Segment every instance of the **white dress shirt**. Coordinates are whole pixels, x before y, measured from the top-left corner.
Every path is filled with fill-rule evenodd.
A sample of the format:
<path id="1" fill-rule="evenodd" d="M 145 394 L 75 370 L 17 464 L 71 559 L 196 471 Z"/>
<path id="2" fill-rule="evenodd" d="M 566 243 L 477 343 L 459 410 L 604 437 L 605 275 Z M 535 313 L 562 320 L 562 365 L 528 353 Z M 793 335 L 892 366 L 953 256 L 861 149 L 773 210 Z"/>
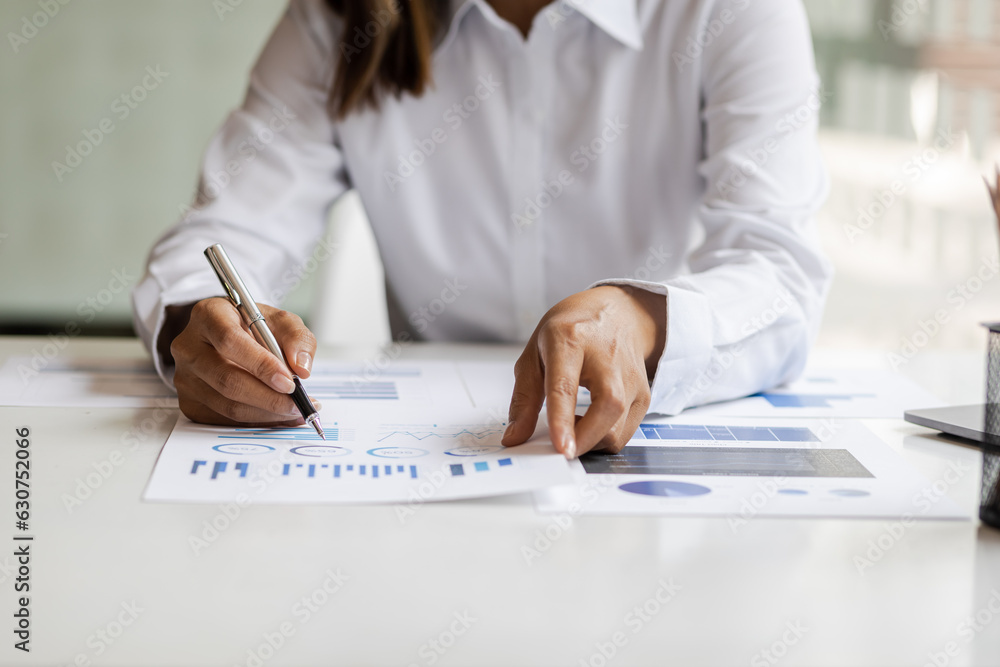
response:
<path id="1" fill-rule="evenodd" d="M 421 97 L 386 97 L 378 111 L 368 108 L 335 122 L 325 107 L 335 68 L 340 23 L 321 0 L 292 0 L 252 72 L 244 105 L 230 115 L 206 151 L 198 197 L 192 211 L 157 242 L 133 298 L 136 326 L 168 385 L 173 375 L 154 350 L 165 307 L 223 294 L 202 252 L 211 243 L 223 242 L 257 299 L 277 306 L 313 255 L 333 202 L 350 187 L 358 190 L 371 222 L 385 268 L 393 335 L 439 341 L 526 341 L 547 308 L 599 282 L 630 283 L 666 296 L 667 342 L 652 385 L 651 412 L 675 413 L 690 405 L 746 395 L 791 379 L 801 371 L 820 319 L 831 271 L 818 246 L 812 219 L 828 188 L 815 137 L 820 96 L 806 17 L 800 3 L 790 0 L 561 0 L 538 13 L 527 39 L 482 0 L 453 3 L 453 16 L 433 55 L 433 87 Z M 346 36 L 352 48 L 365 48 L 364 35 Z"/>

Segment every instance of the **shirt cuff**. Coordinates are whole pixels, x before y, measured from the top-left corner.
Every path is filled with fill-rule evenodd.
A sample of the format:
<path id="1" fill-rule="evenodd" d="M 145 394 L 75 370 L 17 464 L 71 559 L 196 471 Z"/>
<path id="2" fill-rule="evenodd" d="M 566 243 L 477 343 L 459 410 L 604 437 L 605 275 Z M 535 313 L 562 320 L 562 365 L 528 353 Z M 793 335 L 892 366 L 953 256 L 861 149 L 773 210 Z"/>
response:
<path id="1" fill-rule="evenodd" d="M 689 405 L 691 396 L 682 390 L 686 386 L 694 387 L 694 381 L 709 365 L 713 349 L 712 318 L 711 311 L 707 298 L 702 294 L 689 288 L 682 279 L 673 279 L 671 285 L 647 281 L 624 279 L 610 279 L 596 282 L 589 287 L 605 285 L 629 286 L 664 295 L 667 300 L 666 340 L 650 390 L 651 396 L 648 412 L 671 415 L 679 413 Z"/>
<path id="2" fill-rule="evenodd" d="M 167 307 L 177 305 L 187 305 L 207 298 L 225 295 L 215 274 L 210 269 L 204 273 L 199 272 L 179 281 L 164 291 L 158 281 L 148 274 L 135 288 L 132 295 L 134 318 L 137 332 L 151 356 L 157 373 L 169 388 L 176 392 L 174 381 L 175 365 L 168 362 L 159 354 L 156 342 L 165 323 Z"/>

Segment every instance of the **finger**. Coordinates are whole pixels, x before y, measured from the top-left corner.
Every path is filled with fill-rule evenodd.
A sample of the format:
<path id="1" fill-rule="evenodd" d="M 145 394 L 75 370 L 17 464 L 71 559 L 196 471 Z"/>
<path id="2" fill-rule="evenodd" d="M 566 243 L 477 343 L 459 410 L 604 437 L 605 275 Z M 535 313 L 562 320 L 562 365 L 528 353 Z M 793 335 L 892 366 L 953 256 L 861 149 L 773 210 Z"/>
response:
<path id="1" fill-rule="evenodd" d="M 584 374 L 586 379 L 585 384 L 591 391 L 591 403 L 576 429 L 578 455 L 597 447 L 600 443 L 615 443 L 620 437 L 633 397 L 627 396 L 621 367 L 606 359 L 589 359 Z"/>
<path id="2" fill-rule="evenodd" d="M 198 314 L 203 339 L 216 350 L 221 356 L 245 369 L 262 382 L 280 393 L 288 394 L 295 390 L 288 370 L 281 361 L 262 345 L 244 328 L 239 314 L 232 305 L 220 299 L 209 299 L 196 304 L 195 309 L 205 311 Z M 193 309 L 192 318 L 196 316 Z"/>
<path id="3" fill-rule="evenodd" d="M 238 373 L 242 373 L 249 381 L 255 382 L 274 396 L 288 401 L 288 408 L 281 407 L 276 410 L 265 408 L 223 395 L 197 375 L 187 374 L 182 378 L 184 395 L 190 397 L 213 414 L 225 418 L 229 423 L 274 425 L 286 422 L 302 422 L 301 416 L 288 396 L 280 394 L 263 386 L 254 378 L 241 369 L 231 365 Z"/>
<path id="4" fill-rule="evenodd" d="M 285 355 L 286 360 L 294 373 L 304 378 L 308 378 L 311 372 L 317 345 L 316 339 L 312 332 L 308 329 L 298 315 L 280 309 L 270 309 L 265 315 L 269 327 L 279 343 Z"/>
<path id="5" fill-rule="evenodd" d="M 206 345 L 189 366 L 188 378 L 190 386 L 184 387 L 186 391 L 194 392 L 194 396 L 204 399 L 206 394 L 217 394 L 222 398 L 278 416 L 288 418 L 299 414 L 290 396 L 276 391 L 261 382 L 255 377 L 239 366 L 225 359 L 214 349 Z"/>
<path id="6" fill-rule="evenodd" d="M 179 398 L 179 405 L 183 414 L 192 421 L 205 424 L 233 426 L 254 426 L 271 427 L 284 426 L 291 427 L 304 425 L 304 421 L 301 417 L 295 420 L 280 422 L 266 422 L 252 423 L 238 422 L 215 412 L 200 402 L 191 399 Z"/>
<path id="7" fill-rule="evenodd" d="M 509 423 L 501 441 L 504 446 L 512 446 L 524 443 L 534 432 L 545 395 L 542 369 L 539 361 L 535 341 L 531 341 L 526 349 L 514 366 L 515 382 L 508 413 Z"/>
<path id="8" fill-rule="evenodd" d="M 620 452 L 628 443 L 639 427 L 649 405 L 648 392 L 646 397 L 639 396 L 632 403 L 628 412 L 591 451 L 600 451 L 614 454 Z"/>
<path id="9" fill-rule="evenodd" d="M 583 352 L 578 346 L 565 343 L 565 339 L 556 339 L 556 334 L 544 334 L 541 338 L 545 343 L 539 346 L 544 375 L 545 396 L 550 435 L 556 449 L 569 459 L 575 458 L 577 451 L 576 435 L 574 431 L 575 415 L 580 376 L 583 363 Z"/>

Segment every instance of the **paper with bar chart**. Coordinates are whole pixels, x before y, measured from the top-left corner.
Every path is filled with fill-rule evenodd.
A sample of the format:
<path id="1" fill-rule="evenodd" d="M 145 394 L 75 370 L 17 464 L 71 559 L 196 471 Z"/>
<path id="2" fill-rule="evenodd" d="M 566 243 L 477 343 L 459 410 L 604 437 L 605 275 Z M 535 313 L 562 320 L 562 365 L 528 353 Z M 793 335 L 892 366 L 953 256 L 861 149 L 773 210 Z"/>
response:
<path id="1" fill-rule="evenodd" d="M 928 480 L 857 420 L 770 420 L 718 417 L 703 423 L 685 414 L 685 418 L 646 420 L 628 445 L 618 454 L 587 454 L 575 466 L 576 481 L 571 485 L 534 492 L 536 505 L 541 512 L 569 512 L 589 514 L 650 514 L 728 517 L 735 526 L 759 516 L 892 518 L 969 519 L 969 513 L 959 508 L 940 486 Z"/>
<path id="2" fill-rule="evenodd" d="M 902 375 L 889 370 L 866 370 L 839 369 L 806 373 L 804 377 L 787 385 L 761 392 L 749 397 L 696 407 L 684 413 L 703 417 L 730 416 L 780 418 L 788 417 L 801 418 L 825 417 L 848 418 L 886 418 L 901 419 L 905 410 L 939 407 L 945 404 Z"/>
<path id="3" fill-rule="evenodd" d="M 0 369 L 0 405 L 36 407 L 98 407 L 177 408 L 177 398 L 173 391 L 162 382 L 150 361 L 131 359 L 61 359 L 55 351 L 50 359 L 40 352 L 33 356 L 11 357 Z"/>
<path id="4" fill-rule="evenodd" d="M 133 359 L 49 359 L 38 354 L 34 357 L 11 357 L 0 369 L 0 406 L 177 408 L 177 396 L 159 377 L 150 361 Z M 321 402 L 345 402 L 350 405 L 365 403 L 427 405 L 434 403 L 445 405 L 470 405 L 470 400 L 454 362 L 388 363 L 328 361 L 318 360 L 305 385 L 311 396 Z"/>
<path id="5" fill-rule="evenodd" d="M 802 379 L 748 397 L 691 408 L 683 414 L 700 415 L 709 420 L 717 416 L 783 418 L 888 418 L 901 419 L 904 410 L 939 407 L 944 404 L 906 377 L 889 370 L 867 369 L 830 369 L 807 372 Z M 506 409 L 513 387 L 512 365 L 495 362 L 461 362 L 458 366 L 476 406 L 491 406 Z M 590 393 L 581 388 L 578 399 L 578 414 L 582 414 L 591 403 Z M 712 382 L 707 374 L 703 382 Z"/>
<path id="6" fill-rule="evenodd" d="M 182 417 L 164 445 L 144 497 L 150 501 L 227 502 L 243 497 L 253 503 L 351 503 L 424 502 L 517 493 L 572 481 L 569 463 L 555 451 L 542 430 L 527 444 L 509 450 L 499 443 L 506 423 L 494 421 L 485 412 L 466 408 L 440 411 L 447 419 L 427 421 L 427 410 L 357 408 L 350 411 L 325 406 L 321 415 L 327 436 L 326 442 L 308 428 L 253 428 L 217 427 L 195 424 Z"/>

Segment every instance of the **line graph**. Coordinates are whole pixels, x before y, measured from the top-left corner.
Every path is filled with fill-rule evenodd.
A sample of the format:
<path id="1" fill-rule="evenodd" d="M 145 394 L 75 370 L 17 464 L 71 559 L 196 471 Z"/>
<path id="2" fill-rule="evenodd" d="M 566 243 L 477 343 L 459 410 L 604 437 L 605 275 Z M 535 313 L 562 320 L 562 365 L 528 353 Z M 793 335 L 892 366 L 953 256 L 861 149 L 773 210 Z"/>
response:
<path id="1" fill-rule="evenodd" d="M 377 439 L 379 443 L 395 441 L 399 442 L 422 441 L 433 439 L 455 441 L 475 441 L 480 442 L 493 438 L 498 438 L 504 431 L 506 424 L 443 425 L 433 424 L 429 426 L 425 425 L 388 425 L 383 427 Z"/>

